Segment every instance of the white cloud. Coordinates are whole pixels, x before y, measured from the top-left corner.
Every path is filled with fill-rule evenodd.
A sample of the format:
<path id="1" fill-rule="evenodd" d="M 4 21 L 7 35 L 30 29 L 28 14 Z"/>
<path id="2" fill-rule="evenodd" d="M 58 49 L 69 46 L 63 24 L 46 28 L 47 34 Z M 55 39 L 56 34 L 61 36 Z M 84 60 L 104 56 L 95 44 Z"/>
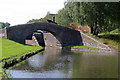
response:
<path id="1" fill-rule="evenodd" d="M 12 24 L 12 25 L 21 24 L 25 23 L 31 19 L 38 19 L 44 17 L 49 10 L 52 13 L 57 13 L 58 10 L 63 8 L 64 6 L 64 0 L 0 0 L 0 22 L 8 22 Z"/>

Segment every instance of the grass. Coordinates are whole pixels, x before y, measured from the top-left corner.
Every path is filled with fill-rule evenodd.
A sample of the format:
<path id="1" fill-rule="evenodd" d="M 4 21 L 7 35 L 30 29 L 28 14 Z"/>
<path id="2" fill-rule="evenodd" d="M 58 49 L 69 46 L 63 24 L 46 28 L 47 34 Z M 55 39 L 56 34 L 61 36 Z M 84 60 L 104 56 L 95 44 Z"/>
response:
<path id="1" fill-rule="evenodd" d="M 39 32 L 34 32 L 34 34 L 42 34 Z"/>
<path id="2" fill-rule="evenodd" d="M 3 38 L 2 39 L 2 59 L 15 56 L 20 56 L 24 54 L 25 54 L 36 51 L 42 49 L 42 47 L 40 46 L 34 46 L 24 45 L 10 40 Z"/>
<path id="3" fill-rule="evenodd" d="M 110 34 L 120 34 L 120 28 L 119 30 L 118 28 L 110 32 Z"/>
<path id="4" fill-rule="evenodd" d="M 93 35 L 89 33 L 86 34 L 88 35 L 103 43 L 117 49 L 119 52 L 120 50 L 120 32 L 119 34 L 113 33 L 109 33 L 105 34 L 107 33 L 102 33 L 98 35 L 98 37 Z"/>
<path id="5" fill-rule="evenodd" d="M 2 71 L 2 64 L 0 62 L 0 74 Z"/>
<path id="6" fill-rule="evenodd" d="M 86 46 L 70 46 L 68 47 L 79 48 L 83 48 L 94 49 L 100 49 L 98 48 Z"/>
<path id="7" fill-rule="evenodd" d="M 1 63 L 0 64 L 0 79 L 3 78 L 4 80 L 4 76 L 8 78 L 7 80 L 9 80 L 8 76 L 10 76 L 10 74 L 9 73 L 5 74 L 4 72 L 4 68 L 3 70 L 2 65 L 6 64 L 4 63 L 10 61 L 16 58 L 17 59 L 18 59 L 22 56 L 31 52 L 34 52 L 38 50 L 43 49 L 43 47 L 39 46 L 33 46 L 25 45 L 12 41 L 5 38 L 2 38 L 0 37 L 1 42 L 0 43 L 2 43 L 2 58 L 0 58 L 1 61 L 1 59 L 10 58 L 5 60 Z"/>

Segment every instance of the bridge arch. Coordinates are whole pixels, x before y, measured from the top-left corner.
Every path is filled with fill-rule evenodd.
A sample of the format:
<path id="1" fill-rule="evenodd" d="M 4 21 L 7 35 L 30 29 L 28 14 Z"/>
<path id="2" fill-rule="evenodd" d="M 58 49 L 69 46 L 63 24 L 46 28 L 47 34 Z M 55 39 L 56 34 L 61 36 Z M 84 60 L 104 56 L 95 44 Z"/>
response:
<path id="1" fill-rule="evenodd" d="M 5 29 L 5 37 L 9 39 L 20 43 L 25 44 L 25 41 L 26 37 L 38 30 L 44 30 L 49 32 L 56 37 L 57 40 L 59 40 L 62 47 L 72 45 L 83 45 L 82 38 L 81 39 L 81 34 L 80 32 L 66 27 L 51 23 L 41 22 L 34 22 L 36 23 L 25 24 L 17 25 L 9 27 Z"/>

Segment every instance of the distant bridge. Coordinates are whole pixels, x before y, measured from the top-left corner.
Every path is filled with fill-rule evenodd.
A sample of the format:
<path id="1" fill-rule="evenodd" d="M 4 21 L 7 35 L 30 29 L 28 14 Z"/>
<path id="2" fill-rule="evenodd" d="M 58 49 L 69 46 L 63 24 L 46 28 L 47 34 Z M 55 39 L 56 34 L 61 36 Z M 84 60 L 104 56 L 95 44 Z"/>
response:
<path id="1" fill-rule="evenodd" d="M 61 43 L 61 47 L 72 45 L 83 45 L 81 34 L 80 32 L 66 27 L 51 23 L 41 22 L 34 22 L 36 23 L 25 24 L 17 25 L 6 28 L 5 29 L 5 37 L 9 39 L 20 43 L 25 44 L 25 40 L 29 37 L 29 38 L 33 36 L 31 35 L 38 30 L 43 30 L 48 32 L 52 34 L 59 42 L 60 45 Z"/>

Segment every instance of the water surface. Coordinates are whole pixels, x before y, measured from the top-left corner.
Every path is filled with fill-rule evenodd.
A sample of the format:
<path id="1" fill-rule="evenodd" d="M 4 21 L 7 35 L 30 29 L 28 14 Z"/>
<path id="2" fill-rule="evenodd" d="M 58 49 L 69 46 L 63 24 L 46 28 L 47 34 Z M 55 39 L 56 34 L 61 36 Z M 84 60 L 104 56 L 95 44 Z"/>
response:
<path id="1" fill-rule="evenodd" d="M 35 56 L 30 57 L 30 58 L 16 66 L 15 66 L 11 69 L 7 70 L 7 72 L 10 72 L 13 78 L 117 78 L 118 76 L 118 56 L 117 54 L 103 53 L 96 53 L 84 52 L 80 52 L 62 51 L 61 49 L 57 48 L 46 48 L 44 52 L 45 53 L 35 55 Z"/>

